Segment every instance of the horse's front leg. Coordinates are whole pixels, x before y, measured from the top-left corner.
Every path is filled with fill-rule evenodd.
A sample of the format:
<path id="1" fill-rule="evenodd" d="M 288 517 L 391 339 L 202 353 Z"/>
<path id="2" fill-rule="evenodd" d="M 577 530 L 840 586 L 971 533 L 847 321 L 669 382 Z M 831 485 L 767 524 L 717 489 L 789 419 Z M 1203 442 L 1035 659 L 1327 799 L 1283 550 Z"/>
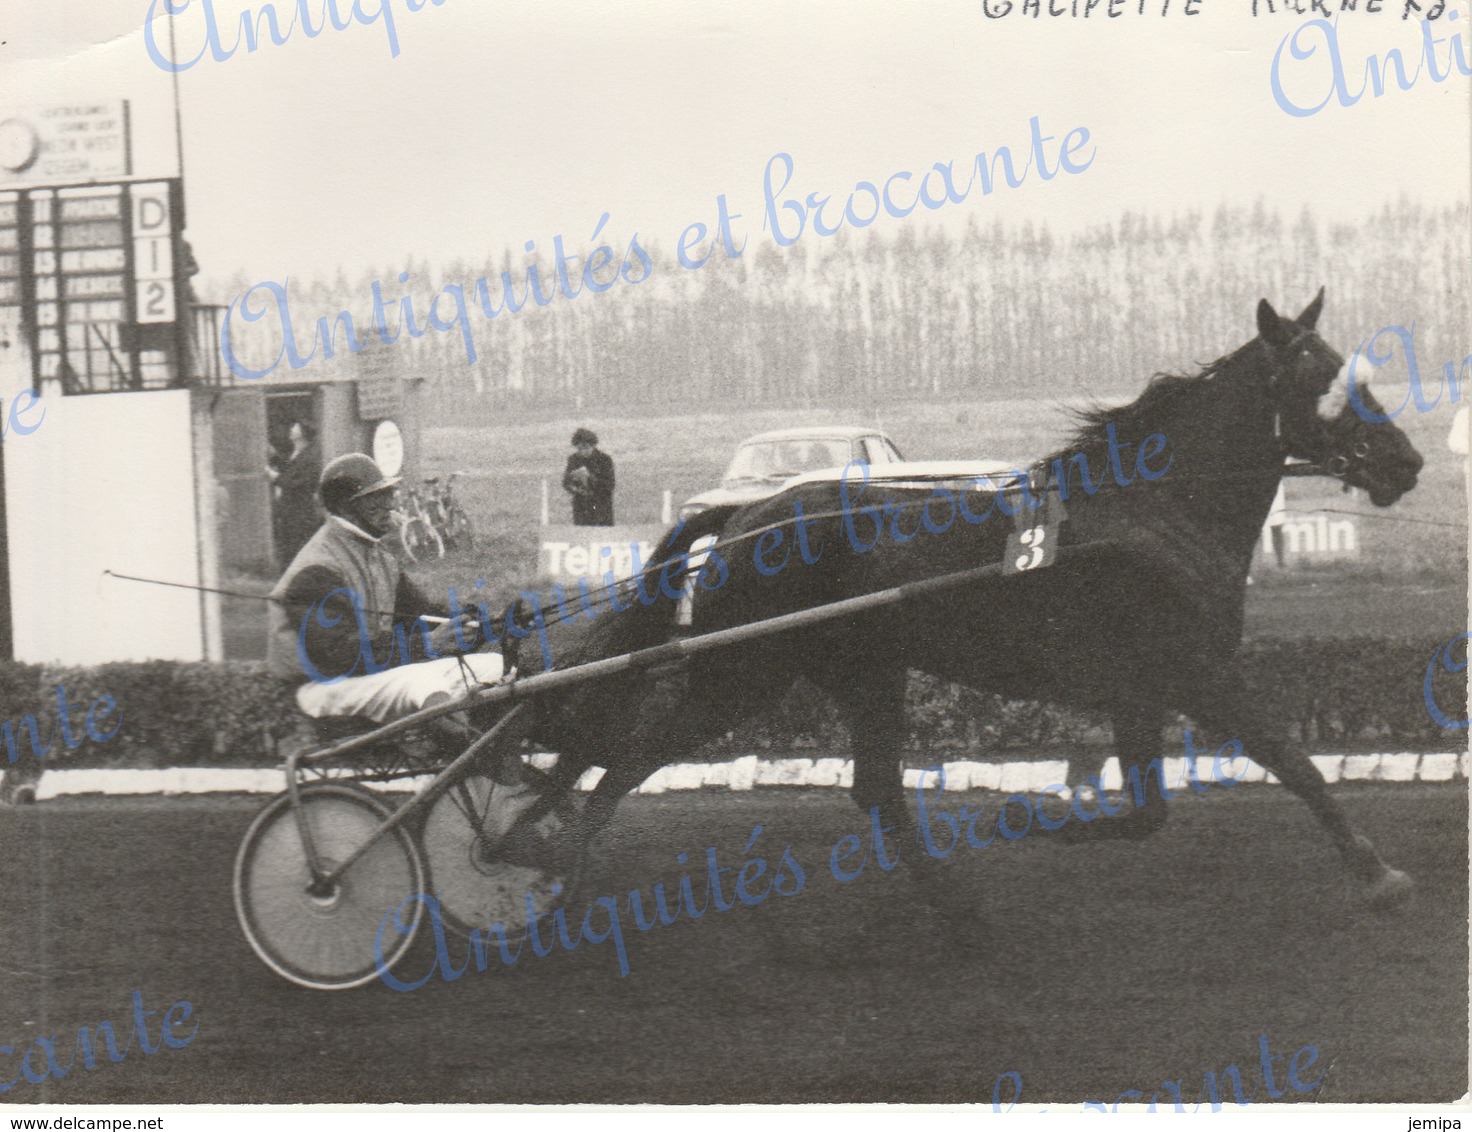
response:
<path id="1" fill-rule="evenodd" d="M 1240 738 L 1246 756 L 1274 774 L 1282 784 L 1305 802 L 1328 834 L 1354 877 L 1364 883 L 1366 900 L 1374 906 L 1390 906 L 1408 899 L 1414 885 L 1409 875 L 1384 863 L 1367 837 L 1357 832 L 1336 800 L 1330 795 L 1323 777 L 1303 750 L 1291 747 L 1254 720 L 1247 688 L 1238 675 L 1217 679 L 1197 704 L 1185 708 L 1189 714 L 1220 739 Z"/>

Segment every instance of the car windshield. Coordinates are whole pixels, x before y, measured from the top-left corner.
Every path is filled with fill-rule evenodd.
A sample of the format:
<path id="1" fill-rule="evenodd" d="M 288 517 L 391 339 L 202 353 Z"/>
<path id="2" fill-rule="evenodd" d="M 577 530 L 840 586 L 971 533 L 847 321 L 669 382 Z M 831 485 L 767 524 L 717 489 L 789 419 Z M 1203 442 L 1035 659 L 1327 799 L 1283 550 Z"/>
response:
<path id="1" fill-rule="evenodd" d="M 780 480 L 820 468 L 842 468 L 851 458 L 848 440 L 828 439 L 805 440 L 769 440 L 740 446 L 726 471 L 726 480 Z"/>
<path id="2" fill-rule="evenodd" d="M 862 442 L 864 451 L 870 465 L 884 464 L 895 462 L 902 462 L 903 458 L 891 442 L 886 438 L 878 436 L 870 436 L 864 438 Z"/>
<path id="3" fill-rule="evenodd" d="M 728 483 L 739 481 L 781 479 L 810 471 L 846 465 L 852 456 L 848 440 L 833 438 L 807 439 L 754 442 L 739 447 L 723 479 Z"/>

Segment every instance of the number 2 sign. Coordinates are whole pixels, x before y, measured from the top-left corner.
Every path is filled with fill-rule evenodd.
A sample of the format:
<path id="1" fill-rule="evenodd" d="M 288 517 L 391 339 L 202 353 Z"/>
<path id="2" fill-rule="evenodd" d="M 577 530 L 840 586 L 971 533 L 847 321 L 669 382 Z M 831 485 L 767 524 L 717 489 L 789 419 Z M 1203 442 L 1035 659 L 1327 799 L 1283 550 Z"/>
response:
<path id="1" fill-rule="evenodd" d="M 169 280 L 143 280 L 136 284 L 137 323 L 156 323 L 171 322 L 175 320 L 175 308 L 173 282 Z"/>

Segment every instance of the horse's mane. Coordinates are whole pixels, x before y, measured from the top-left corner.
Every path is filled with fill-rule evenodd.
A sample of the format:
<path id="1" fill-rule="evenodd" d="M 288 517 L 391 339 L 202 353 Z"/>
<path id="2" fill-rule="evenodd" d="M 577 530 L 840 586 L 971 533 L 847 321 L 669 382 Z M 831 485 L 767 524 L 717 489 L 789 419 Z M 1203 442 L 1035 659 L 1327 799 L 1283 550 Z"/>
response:
<path id="1" fill-rule="evenodd" d="M 1061 457 L 1066 460 L 1081 452 L 1091 457 L 1104 453 L 1108 446 L 1107 427 L 1112 423 L 1120 439 L 1159 430 L 1159 423 L 1163 415 L 1182 399 L 1192 394 L 1235 364 L 1256 344 L 1256 340 L 1201 366 L 1197 372 L 1189 375 L 1164 372 L 1153 374 L 1145 389 L 1133 402 L 1120 406 L 1093 405 L 1069 411 L 1077 423 L 1077 428 L 1064 447 L 1045 458 L 1045 463 Z"/>

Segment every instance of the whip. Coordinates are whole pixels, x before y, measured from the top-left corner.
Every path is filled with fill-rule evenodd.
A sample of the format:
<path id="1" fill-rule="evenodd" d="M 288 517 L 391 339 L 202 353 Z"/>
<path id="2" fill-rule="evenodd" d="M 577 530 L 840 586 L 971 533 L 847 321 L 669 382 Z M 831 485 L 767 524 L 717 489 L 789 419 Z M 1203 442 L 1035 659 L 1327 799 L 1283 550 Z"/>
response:
<path id="1" fill-rule="evenodd" d="M 264 595 L 142 577 L 118 573 L 105 568 L 102 575 L 143 583 L 240 598 L 278 604 L 269 594 Z M 415 619 L 426 623 L 449 624 L 452 619 L 433 615 L 421 615 Z M 396 616 L 393 612 L 374 609 L 364 609 L 364 613 L 392 617 Z"/>

